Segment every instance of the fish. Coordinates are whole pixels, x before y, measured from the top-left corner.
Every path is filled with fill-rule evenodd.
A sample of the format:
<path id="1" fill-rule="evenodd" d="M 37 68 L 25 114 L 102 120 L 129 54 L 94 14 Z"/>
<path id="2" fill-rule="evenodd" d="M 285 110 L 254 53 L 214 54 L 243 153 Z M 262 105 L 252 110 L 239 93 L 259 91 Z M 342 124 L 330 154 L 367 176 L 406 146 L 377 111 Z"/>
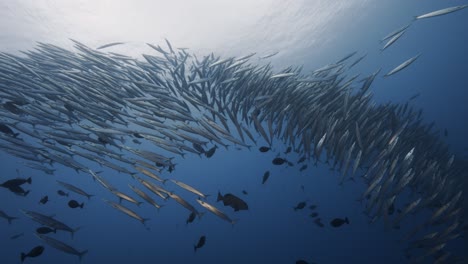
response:
<path id="1" fill-rule="evenodd" d="M 271 148 L 270 147 L 262 146 L 259 148 L 260 153 L 261 152 L 268 152 Z"/>
<path id="2" fill-rule="evenodd" d="M 26 183 L 31 184 L 32 182 L 32 181 L 31 177 L 30 177 L 26 179 L 20 178 L 19 178 L 8 180 L 1 184 L 0 185 L 1 187 L 8 188 L 16 187 L 22 185 Z"/>
<path id="3" fill-rule="evenodd" d="M 81 251 L 81 252 L 70 246 L 56 239 L 43 235 L 39 234 L 35 234 L 36 236 L 50 246 L 59 250 L 65 253 L 74 255 L 78 256 L 80 261 L 81 261 L 83 256 L 89 251 L 87 250 Z"/>
<path id="4" fill-rule="evenodd" d="M 58 183 L 68 190 L 83 196 L 87 197 L 89 200 L 93 195 L 89 194 L 81 189 L 77 187 L 67 183 L 60 181 L 57 180 L 57 184 Z"/>
<path id="5" fill-rule="evenodd" d="M 124 42 L 112 42 L 114 43 L 109 43 L 98 47 L 95 49 L 102 49 L 113 46 L 124 44 Z"/>
<path id="6" fill-rule="evenodd" d="M 16 234 L 10 237 L 10 240 L 14 240 L 20 237 L 24 236 L 24 233 L 18 233 L 20 234 Z"/>
<path id="7" fill-rule="evenodd" d="M 112 207 L 135 219 L 139 221 L 144 225 L 146 224 L 144 223 L 150 219 L 148 218 L 144 218 L 140 216 L 136 213 L 128 208 L 114 202 L 107 200 L 103 199 L 103 201 L 110 205 Z"/>
<path id="8" fill-rule="evenodd" d="M 294 207 L 293 208 L 295 211 L 300 210 L 304 208 L 305 208 L 306 204 L 306 202 L 304 201 L 302 202 L 300 202 Z"/>
<path id="9" fill-rule="evenodd" d="M 235 212 L 236 211 L 243 210 L 248 210 L 248 206 L 246 202 L 240 198 L 230 193 L 223 195 L 218 191 L 217 202 L 222 201 L 224 205 L 225 206 L 229 206 L 233 208 Z"/>
<path id="10" fill-rule="evenodd" d="M 384 37 L 380 40 L 382 42 L 393 37 L 403 31 L 404 31 L 411 26 L 411 23 L 410 23 L 408 24 L 407 24 L 390 33 Z"/>
<path id="11" fill-rule="evenodd" d="M 206 199 L 209 195 L 206 195 L 201 192 L 198 190 L 182 182 L 175 180 L 173 180 L 171 179 L 172 182 L 184 189 L 197 195 L 202 198 Z"/>
<path id="12" fill-rule="evenodd" d="M 341 218 L 334 218 L 334 219 L 330 221 L 330 225 L 336 228 L 341 226 L 346 223 L 347 224 L 349 224 L 349 221 L 347 217 L 343 219 Z"/>
<path id="13" fill-rule="evenodd" d="M 46 204 L 48 201 L 48 196 L 45 196 L 40 199 L 39 203 L 44 204 Z"/>
<path id="14" fill-rule="evenodd" d="M 316 218 L 314 221 L 314 223 L 318 226 L 322 228 L 324 227 L 324 225 L 321 221 L 321 218 Z"/>
<path id="15" fill-rule="evenodd" d="M 310 205 L 309 208 L 311 210 L 315 210 L 317 207 L 317 205 Z"/>
<path id="16" fill-rule="evenodd" d="M 14 217 L 7 215 L 4 211 L 0 210 L 0 217 L 5 219 L 7 220 L 9 224 L 11 224 L 13 220 L 18 219 L 18 217 Z"/>
<path id="17" fill-rule="evenodd" d="M 315 212 L 314 212 L 309 215 L 309 216 L 313 218 L 317 217 L 319 214 Z"/>
<path id="18" fill-rule="evenodd" d="M 205 236 L 201 236 L 198 241 L 196 245 L 194 245 L 194 250 L 196 253 L 197 249 L 198 249 L 204 246 L 205 242 L 206 242 L 206 238 Z"/>
<path id="19" fill-rule="evenodd" d="M 68 206 L 71 208 L 79 208 L 77 207 L 83 208 L 84 204 L 84 203 L 79 204 L 76 200 L 71 200 L 68 202 Z"/>
<path id="20" fill-rule="evenodd" d="M 60 230 L 65 231 L 70 233 L 73 239 L 73 237 L 75 232 L 76 232 L 82 228 L 79 227 L 74 229 L 62 222 L 53 218 L 53 216 L 48 216 L 37 212 L 20 209 L 21 212 L 34 221 L 39 223 L 42 225 L 47 226 L 55 230 Z"/>
<path id="21" fill-rule="evenodd" d="M 43 252 L 45 248 L 42 246 L 36 246 L 27 253 L 23 253 L 23 251 L 20 256 L 21 260 L 21 262 L 25 262 L 24 261 L 27 257 L 32 258 L 38 257 L 38 256 L 42 255 Z"/>
<path id="22" fill-rule="evenodd" d="M 272 57 L 278 54 L 280 52 L 278 51 L 276 52 L 275 52 L 262 56 L 259 57 L 259 59 L 264 59 Z"/>
<path id="23" fill-rule="evenodd" d="M 307 169 L 307 165 L 302 165 L 299 170 L 300 171 L 302 172 L 303 171 Z"/>
<path id="24" fill-rule="evenodd" d="M 292 148 L 292 147 L 289 146 L 284 153 L 285 154 L 287 154 L 291 152 Z"/>
<path id="25" fill-rule="evenodd" d="M 197 215 L 196 213 L 192 211 L 186 221 L 186 224 L 191 223 L 193 222 Z"/>
<path id="26" fill-rule="evenodd" d="M 53 233 L 51 232 L 56 233 L 56 229 L 54 229 L 47 227 L 40 227 L 36 229 L 36 233 L 40 234 L 44 234 Z"/>
<path id="27" fill-rule="evenodd" d="M 202 206 L 220 218 L 232 224 L 233 226 L 237 221 L 238 220 L 233 220 L 221 211 L 215 207 L 199 199 L 197 199 L 197 202 Z"/>
<path id="28" fill-rule="evenodd" d="M 285 163 L 286 161 L 287 163 L 287 160 L 279 157 L 277 157 L 272 160 L 272 164 L 277 165 L 281 165 Z"/>
<path id="29" fill-rule="evenodd" d="M 214 154 L 217 148 L 217 145 L 215 145 L 215 146 L 211 148 L 204 153 L 207 158 L 211 158 Z"/>
<path id="30" fill-rule="evenodd" d="M 461 5 L 459 6 L 455 6 L 442 9 L 434 11 L 421 15 L 415 17 L 415 19 L 422 19 L 434 17 L 443 15 L 458 11 L 468 7 L 468 5 Z"/>
<path id="31" fill-rule="evenodd" d="M 198 212 L 195 207 L 179 196 L 173 193 L 174 192 L 169 192 L 169 194 L 168 195 L 178 203 L 188 210 L 194 213 L 201 218 L 201 216 L 205 213 Z"/>
<path id="32" fill-rule="evenodd" d="M 16 133 L 8 126 L 6 124 L 0 123 L 0 132 L 2 132 L 7 135 L 11 136 L 15 138 L 21 134 L 17 133 Z"/>
<path id="33" fill-rule="evenodd" d="M 149 203 L 150 204 L 154 206 L 155 208 L 159 210 L 164 205 L 160 205 L 153 200 L 150 196 L 136 187 L 132 185 L 129 184 L 128 186 L 139 196 Z"/>
<path id="34" fill-rule="evenodd" d="M 270 175 L 270 171 L 266 171 L 263 176 L 262 180 L 262 184 L 266 184 L 265 183 L 268 179 Z"/>
<path id="35" fill-rule="evenodd" d="M 386 74 L 383 76 L 386 77 L 390 76 L 402 70 L 410 65 L 419 58 L 421 54 L 419 54 L 405 61 L 396 67 Z"/>
<path id="36" fill-rule="evenodd" d="M 64 191 L 60 190 L 59 191 L 58 189 L 57 194 L 61 196 L 68 197 L 69 195 L 69 193 L 65 193 Z"/>
<path id="37" fill-rule="evenodd" d="M 246 190 L 242 190 L 242 192 L 244 195 L 248 195 L 248 192 Z"/>
<path id="38" fill-rule="evenodd" d="M 385 44 L 383 48 L 381 48 L 381 51 L 383 51 L 397 41 L 397 40 L 407 31 L 403 30 L 402 31 L 396 34 L 388 40 L 386 44 Z"/>

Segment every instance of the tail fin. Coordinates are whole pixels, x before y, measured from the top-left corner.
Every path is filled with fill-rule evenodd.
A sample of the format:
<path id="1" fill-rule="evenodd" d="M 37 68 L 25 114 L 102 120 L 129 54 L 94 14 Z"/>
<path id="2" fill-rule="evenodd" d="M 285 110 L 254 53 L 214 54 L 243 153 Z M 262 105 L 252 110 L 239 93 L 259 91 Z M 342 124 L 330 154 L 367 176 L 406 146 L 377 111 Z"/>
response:
<path id="1" fill-rule="evenodd" d="M 21 262 L 25 262 L 24 261 L 26 257 L 26 254 L 25 253 L 21 253 Z"/>
<path id="2" fill-rule="evenodd" d="M 29 190 L 23 193 L 24 198 L 25 196 L 26 198 L 27 194 L 29 194 L 30 190 Z"/>
<path id="3" fill-rule="evenodd" d="M 83 256 L 87 253 L 88 253 L 88 250 L 84 250 L 83 252 L 80 252 L 78 256 L 79 256 L 79 259 L 81 263 L 81 261 Z"/>
<path id="4" fill-rule="evenodd" d="M 84 203 L 81 203 L 80 208 L 83 208 L 84 207 Z"/>
<path id="5" fill-rule="evenodd" d="M 194 246 L 194 252 L 198 251 L 197 250 L 197 248 L 195 244 Z"/>
<path id="6" fill-rule="evenodd" d="M 13 133 L 13 137 L 15 138 L 21 134 L 19 133 Z"/>
<path id="7" fill-rule="evenodd" d="M 96 195 L 87 195 L 88 200 L 90 200 L 91 196 L 92 197 Z M 67 195 L 67 197 L 68 197 L 68 196 Z"/>
<path id="8" fill-rule="evenodd" d="M 146 223 L 146 221 L 151 220 L 148 218 L 143 218 L 141 221 L 144 226 Z"/>
<path id="9" fill-rule="evenodd" d="M 32 181 L 31 177 L 29 177 L 26 182 L 29 184 L 33 183 L 32 182 Z"/>
<path id="10" fill-rule="evenodd" d="M 350 224 L 349 220 L 346 216 L 345 218 L 345 222 L 348 224 Z"/>
<path id="11" fill-rule="evenodd" d="M 74 233 L 80 230 L 81 228 L 82 227 L 77 227 L 77 228 L 71 231 L 71 236 L 73 240 L 74 237 Z"/>
<path id="12" fill-rule="evenodd" d="M 221 195 L 220 191 L 218 191 L 217 200 L 217 202 L 223 200 L 223 196 Z"/>

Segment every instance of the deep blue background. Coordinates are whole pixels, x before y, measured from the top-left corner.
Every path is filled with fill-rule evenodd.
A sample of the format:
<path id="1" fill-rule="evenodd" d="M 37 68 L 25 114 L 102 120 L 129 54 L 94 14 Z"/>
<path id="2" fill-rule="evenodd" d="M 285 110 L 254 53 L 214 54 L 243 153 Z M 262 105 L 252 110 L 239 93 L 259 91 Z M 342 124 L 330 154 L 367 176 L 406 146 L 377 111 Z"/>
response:
<path id="1" fill-rule="evenodd" d="M 19 254 L 43 243 L 32 234 L 38 225 L 20 213 L 18 209 L 36 210 L 45 214 L 56 214 L 56 218 L 74 227 L 83 226 L 72 241 L 68 233 L 60 232 L 53 236 L 81 250 L 88 249 L 89 253 L 83 257 L 83 263 L 291 263 L 299 258 L 320 263 L 404 263 L 403 249 L 406 245 L 398 242 L 411 224 L 407 218 L 401 231 L 385 230 L 381 221 L 369 226 L 368 219 L 362 212 L 364 207 L 356 201 L 365 186 L 362 182 L 348 182 L 339 187 L 337 174 L 330 171 L 326 165 L 310 166 L 305 172 L 299 172 L 299 165 L 290 168 L 273 166 L 271 161 L 279 151 L 283 152 L 287 146 L 275 139 L 273 152 L 261 153 L 254 147 L 251 151 L 219 148 L 211 159 L 186 154 L 186 159 L 175 157 L 176 169 L 172 174 L 165 172 L 161 176 L 182 181 L 210 195 L 207 201 L 217 206 L 238 222 L 234 227 L 209 213 L 188 225 L 184 224 L 189 212 L 174 201 L 157 201 L 165 205 L 159 212 L 145 203 L 139 207 L 123 202 L 144 217 L 150 218 L 146 228 L 140 223 L 124 215 L 102 202 L 101 198 L 117 201 L 109 192 L 93 181 L 89 175 L 56 165 L 55 177 L 22 166 L 18 160 L 0 152 L 1 168 L 0 181 L 15 177 L 18 168 L 22 177 L 32 177 L 31 192 L 25 199 L 0 188 L 0 209 L 11 215 L 22 217 L 10 225 L 0 218 L 0 233 L 1 263 L 19 263 Z M 468 79 L 468 55 L 466 48 L 468 41 L 468 10 L 413 23 L 401 39 L 381 54 L 378 39 L 410 21 L 413 16 L 449 6 L 467 3 L 463 1 L 417 1 L 403 4 L 404 8 L 382 6 L 382 11 L 376 2 L 369 1 L 381 13 L 365 28 L 355 28 L 352 23 L 346 28 L 336 29 L 336 34 L 347 41 L 331 42 L 324 53 L 316 50 L 299 54 L 293 62 L 285 58 L 275 64 L 292 63 L 305 66 L 304 72 L 335 61 L 355 49 L 361 54 L 368 53 L 367 58 L 352 71 L 366 76 L 381 67 L 382 71 L 371 88 L 378 103 L 390 102 L 403 103 L 418 91 L 422 95 L 411 103 L 414 107 L 424 109 L 424 117 L 427 122 L 436 121 L 437 129 L 448 129 L 449 137 L 445 139 L 459 158 L 466 158 Z M 71 192 L 70 198 L 85 202 L 85 209 L 68 209 L 67 199 L 56 194 L 61 187 L 54 180 L 72 183 L 95 195 L 90 201 Z M 129 176 L 91 164 L 92 169 L 104 171 L 101 175 L 122 191 L 136 197 L 128 187 L 128 182 L 147 191 Z M 229 192 L 244 198 L 249 205 L 249 211 L 236 212 L 215 202 L 218 189 L 224 194 Z M 78 263 L 78 258 L 65 254 L 45 245 L 46 249 L 43 255 L 36 259 L 26 259 L 31 263 Z M 317 211 L 325 224 L 325 228 L 318 228 L 309 216 L 310 209 L 295 211 L 291 208 L 303 200 L 318 205 Z M 419 53 L 423 53 L 415 63 L 400 73 L 385 79 L 381 76 L 405 60 Z M 169 182 L 165 186 L 198 206 L 193 195 Z M 334 229 L 327 224 L 332 218 L 347 216 L 352 224 Z M 194 254 L 193 246 L 201 235 L 206 235 L 206 245 Z M 459 250 L 466 246 L 466 240 L 459 239 L 449 247 Z M 261 184 L 263 173 L 269 169 L 272 175 L 265 185 Z M 50 201 L 45 205 L 38 204 L 40 198 L 48 194 Z M 25 236 L 10 241 L 10 236 L 23 232 Z M 300 158 L 293 153 L 286 157 L 295 162 Z M 244 196 L 241 190 L 246 190 L 249 194 Z M 373 17 L 373 13 L 361 15 Z M 259 147 L 263 141 L 258 137 Z"/>

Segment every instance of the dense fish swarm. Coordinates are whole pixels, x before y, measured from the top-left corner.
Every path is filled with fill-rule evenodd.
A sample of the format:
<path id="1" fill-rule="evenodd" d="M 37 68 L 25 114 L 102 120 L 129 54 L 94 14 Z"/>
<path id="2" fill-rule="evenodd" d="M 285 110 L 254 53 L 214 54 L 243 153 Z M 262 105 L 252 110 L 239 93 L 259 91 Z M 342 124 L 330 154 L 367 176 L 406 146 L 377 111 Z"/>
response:
<path id="1" fill-rule="evenodd" d="M 171 198 L 192 212 L 191 219 L 200 214 L 193 205 L 157 184 L 167 181 L 156 174 L 164 168 L 170 171 L 175 169 L 173 158 L 157 153 L 158 149 L 181 156 L 190 153 L 212 157 L 218 144 L 227 148 L 231 145 L 248 148 L 256 144 L 254 130 L 271 146 L 277 140 L 305 158 L 301 161 L 325 162 L 340 173 L 339 184 L 359 175 L 368 185 L 360 198 L 365 204 L 365 210 L 373 222 L 381 218 L 388 227 L 399 228 L 403 219 L 412 213 L 429 208 L 431 215 L 405 238 L 409 241 L 408 250 L 415 260 L 440 256 L 445 244 L 460 235 L 462 226 L 462 176 L 465 171 L 430 125 L 424 123 L 420 111 L 415 111 L 407 103 L 403 105 L 392 104 L 378 105 L 372 101 L 372 93 L 369 89 L 379 70 L 359 82 L 345 75 L 346 71 L 360 61 L 362 57 L 347 64 L 353 54 L 306 75 L 297 67 L 289 67 L 275 73 L 269 65 L 257 66 L 248 62 L 252 54 L 239 58 L 224 59 L 211 55 L 199 58 L 169 45 L 167 51 L 159 46 L 150 45 L 158 55 L 143 55 L 144 61 L 118 54 L 99 51 L 74 41 L 77 52 L 42 43 L 34 50 L 23 52 L 25 56 L 0 53 L 0 90 L 1 98 L 0 117 L 2 128 L 0 143 L 2 151 L 25 160 L 25 165 L 52 174 L 54 164 L 61 164 L 90 175 L 120 199 L 138 203 L 131 197 L 116 190 L 99 173 L 91 171 L 83 160 L 88 160 L 129 175 L 129 181 L 139 182 L 153 193 L 165 199 Z M 59 241 L 39 235 L 47 243 L 68 253 L 82 256 L 86 251 L 80 252 Z M 144 223 L 146 219 L 124 206 L 108 201 L 111 206 Z M 228 222 L 235 223 L 229 217 L 208 203 L 197 199 L 202 206 Z M 133 188 L 137 194 L 156 207 L 161 207 L 141 190 Z M 90 197 L 86 192 L 74 186 L 61 183 L 68 190 Z M 397 203 L 406 204 L 398 215 L 388 211 Z M 53 221 L 30 211 L 26 213 L 36 221 Z M 204 198 L 203 193 L 183 183 L 176 184 Z M 126 141 L 155 143 L 142 145 L 138 148 L 126 146 Z M 409 202 L 401 197 L 405 190 L 410 190 Z M 286 160 L 278 156 L 278 163 L 287 165 Z M 145 175 L 156 182 L 141 178 L 136 175 Z M 9 221 L 15 218 L 2 214 Z M 67 227 L 70 233 L 76 231 Z"/>

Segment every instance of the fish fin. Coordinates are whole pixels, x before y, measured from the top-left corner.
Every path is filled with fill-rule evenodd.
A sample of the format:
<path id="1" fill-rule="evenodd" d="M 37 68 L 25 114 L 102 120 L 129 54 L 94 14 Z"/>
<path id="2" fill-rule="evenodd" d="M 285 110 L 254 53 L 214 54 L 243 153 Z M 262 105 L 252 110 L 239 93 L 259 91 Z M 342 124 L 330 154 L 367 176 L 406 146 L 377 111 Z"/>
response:
<path id="1" fill-rule="evenodd" d="M 218 191 L 217 200 L 217 202 L 223 200 L 223 196 L 221 195 L 220 191 Z"/>
<path id="2" fill-rule="evenodd" d="M 53 229 L 53 232 L 56 233 L 57 231 L 57 229 Z"/>
<path id="3" fill-rule="evenodd" d="M 350 224 L 349 220 L 346 216 L 345 218 L 345 222 L 348 224 Z"/>
<path id="4" fill-rule="evenodd" d="M 22 195 L 26 197 L 27 195 L 28 193 L 29 195 L 30 190 L 27 191 Z"/>
<path id="5" fill-rule="evenodd" d="M 29 184 L 33 183 L 32 182 L 32 181 L 31 177 L 29 177 L 26 182 Z"/>
<path id="6" fill-rule="evenodd" d="M 21 253 L 20 258 L 21 256 L 21 262 L 24 262 L 25 258 L 26 258 L 26 254 L 25 253 Z"/>
<path id="7" fill-rule="evenodd" d="M 84 207 L 84 203 L 81 203 L 80 208 L 83 208 Z"/>
<path id="8" fill-rule="evenodd" d="M 197 250 L 197 248 L 195 244 L 194 246 L 194 252 L 198 251 Z"/>
<path id="9" fill-rule="evenodd" d="M 87 253 L 88 253 L 88 250 L 83 250 L 85 251 L 80 252 L 78 256 L 81 263 L 81 261 L 83 256 Z"/>
<path id="10" fill-rule="evenodd" d="M 77 227 L 77 228 L 72 230 L 71 233 L 72 240 L 74 237 L 74 233 L 80 230 L 81 228 L 82 227 Z"/>

